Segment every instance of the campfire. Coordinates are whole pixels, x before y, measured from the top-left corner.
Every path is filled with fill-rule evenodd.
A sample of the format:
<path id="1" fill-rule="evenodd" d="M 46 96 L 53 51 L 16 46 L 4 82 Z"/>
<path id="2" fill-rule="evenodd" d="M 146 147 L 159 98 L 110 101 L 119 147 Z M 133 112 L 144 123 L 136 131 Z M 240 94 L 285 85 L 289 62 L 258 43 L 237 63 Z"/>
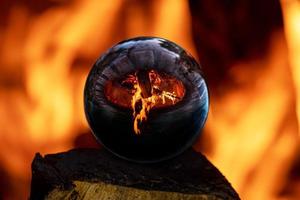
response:
<path id="1" fill-rule="evenodd" d="M 0 198 L 23 199 L 28 197 L 30 185 L 30 164 L 36 152 L 53 153 L 77 147 L 93 147 L 97 146 L 89 130 L 84 116 L 83 97 L 84 84 L 91 66 L 99 55 L 118 41 L 135 36 L 147 35 L 163 37 L 178 43 L 194 55 L 198 55 L 208 81 L 211 100 L 209 117 L 202 136 L 194 146 L 196 150 L 201 151 L 210 159 L 227 178 L 243 199 L 300 199 L 299 160 L 300 77 L 299 65 L 300 39 L 299 35 L 300 13 L 300 2 L 296 0 L 285 0 L 275 3 L 271 1 L 255 1 L 254 8 L 264 10 L 265 15 L 279 15 L 283 22 L 276 26 L 268 26 L 275 18 L 262 25 L 267 29 L 251 29 L 252 25 L 260 22 L 256 20 L 249 22 L 244 19 L 250 18 L 247 6 L 238 4 L 235 8 L 237 23 L 224 23 L 221 13 L 233 13 L 231 4 L 227 10 L 214 1 L 208 1 L 201 6 L 208 12 L 200 19 L 207 22 L 197 36 L 192 30 L 193 24 L 197 22 L 196 16 L 191 14 L 192 1 L 133 1 L 129 3 L 120 0 L 113 3 L 95 0 L 87 1 L 48 1 L 39 2 L 33 1 L 25 2 L 1 1 L 0 58 L 0 135 L 1 139 L 0 168 L 1 181 Z M 181 103 L 186 91 L 180 80 L 157 71 L 146 72 L 151 84 L 150 89 L 145 89 L 139 78 L 139 74 L 130 74 L 122 79 L 109 82 L 105 89 L 107 98 L 111 103 L 132 111 L 131 115 L 135 124 L 135 134 L 139 134 L 141 125 L 147 121 L 149 111 L 162 109 Z M 237 49 L 247 49 L 249 54 L 234 56 L 225 40 L 220 40 L 220 35 L 229 34 L 228 24 L 238 27 L 246 24 L 253 36 L 231 35 Z M 248 44 L 256 40 L 258 35 L 263 32 L 266 36 L 259 47 L 265 48 L 248 48 Z M 209 47 L 217 48 L 224 57 L 219 57 Z M 220 27 L 218 35 L 209 29 L 216 26 Z"/>

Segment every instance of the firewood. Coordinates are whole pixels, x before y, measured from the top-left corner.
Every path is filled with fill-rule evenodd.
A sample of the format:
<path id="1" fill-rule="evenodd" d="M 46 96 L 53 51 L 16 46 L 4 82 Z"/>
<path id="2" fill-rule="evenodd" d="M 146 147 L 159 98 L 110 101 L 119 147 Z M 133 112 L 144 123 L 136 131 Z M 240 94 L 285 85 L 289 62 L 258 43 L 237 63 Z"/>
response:
<path id="1" fill-rule="evenodd" d="M 141 199 L 145 200 L 152 199 L 175 200 L 179 199 L 202 200 L 215 200 L 219 199 L 234 200 L 240 199 L 238 195 L 218 169 L 211 164 L 202 154 L 190 149 L 176 158 L 159 163 L 147 164 L 142 164 L 130 162 L 117 157 L 103 149 L 74 149 L 67 152 L 47 155 L 43 157 L 37 153 L 32 163 L 32 178 L 30 199 L 120 199 Z"/>

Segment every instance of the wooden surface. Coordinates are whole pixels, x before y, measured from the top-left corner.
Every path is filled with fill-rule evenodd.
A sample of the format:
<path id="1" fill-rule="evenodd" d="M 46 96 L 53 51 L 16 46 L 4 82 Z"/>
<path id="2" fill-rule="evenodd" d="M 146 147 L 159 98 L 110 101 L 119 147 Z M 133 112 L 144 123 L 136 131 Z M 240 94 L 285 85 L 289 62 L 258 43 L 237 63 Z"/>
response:
<path id="1" fill-rule="evenodd" d="M 139 164 L 126 161 L 118 158 L 105 150 L 93 149 L 76 149 L 66 152 L 55 154 L 47 155 L 43 157 L 39 154 L 36 155 L 32 163 L 32 178 L 30 199 L 134 199 L 175 199 L 207 200 L 218 199 L 239 199 L 237 194 L 222 174 L 202 155 L 191 149 L 178 157 L 167 161 L 155 164 Z"/>

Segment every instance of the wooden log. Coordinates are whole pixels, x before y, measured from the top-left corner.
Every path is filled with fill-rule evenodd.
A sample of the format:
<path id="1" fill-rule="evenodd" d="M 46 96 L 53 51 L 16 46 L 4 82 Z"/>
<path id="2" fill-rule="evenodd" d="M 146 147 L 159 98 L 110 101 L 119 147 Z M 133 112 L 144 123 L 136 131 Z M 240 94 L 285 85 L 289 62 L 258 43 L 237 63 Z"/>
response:
<path id="1" fill-rule="evenodd" d="M 116 157 L 110 153 L 103 149 L 75 149 L 67 152 L 47 155 L 44 157 L 37 153 L 32 163 L 32 178 L 30 199 L 119 199 L 137 199 L 148 200 L 152 199 L 175 200 L 179 199 L 202 200 L 218 200 L 216 199 L 236 200 L 240 198 L 225 178 L 204 156 L 190 149 L 181 155 L 173 159 L 159 163 L 151 164 L 139 164 L 126 161 Z"/>

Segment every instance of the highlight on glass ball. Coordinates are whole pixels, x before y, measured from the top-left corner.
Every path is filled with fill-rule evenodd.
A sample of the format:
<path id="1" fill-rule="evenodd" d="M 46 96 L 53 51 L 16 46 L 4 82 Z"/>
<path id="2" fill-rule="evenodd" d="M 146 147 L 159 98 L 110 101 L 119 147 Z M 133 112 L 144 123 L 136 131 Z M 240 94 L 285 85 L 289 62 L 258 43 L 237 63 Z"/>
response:
<path id="1" fill-rule="evenodd" d="M 191 55 L 187 53 L 184 49 L 172 42 L 161 38 L 153 37 L 139 37 L 120 42 L 111 48 L 98 59 L 92 68 L 87 79 L 84 92 L 84 106 L 87 120 L 95 137 L 103 146 L 116 155 L 127 160 L 144 163 L 159 162 L 176 156 L 192 146 L 200 134 L 207 117 L 209 103 L 207 86 L 202 76 L 200 66 Z"/>

